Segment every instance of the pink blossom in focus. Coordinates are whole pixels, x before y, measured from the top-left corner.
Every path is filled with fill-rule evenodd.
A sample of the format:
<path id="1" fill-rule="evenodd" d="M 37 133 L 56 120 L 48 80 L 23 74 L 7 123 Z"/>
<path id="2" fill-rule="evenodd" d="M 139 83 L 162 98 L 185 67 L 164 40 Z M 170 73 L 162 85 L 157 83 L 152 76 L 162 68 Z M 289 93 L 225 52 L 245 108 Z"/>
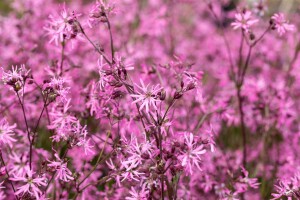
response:
<path id="1" fill-rule="evenodd" d="M 15 182 L 19 182 L 21 185 L 21 186 L 17 188 L 16 195 L 24 195 L 28 193 L 33 196 L 37 199 L 42 195 L 42 192 L 40 188 L 41 186 L 45 186 L 47 185 L 45 177 L 41 177 L 37 176 L 38 177 L 33 177 L 34 172 L 27 167 L 26 169 L 26 173 L 22 176 L 19 176 L 15 175 L 11 178 L 10 179 Z"/>
<path id="2" fill-rule="evenodd" d="M 71 172 L 67 167 L 67 163 L 61 160 L 57 154 L 55 154 L 56 161 L 52 161 L 48 164 L 47 165 L 48 167 L 53 168 L 54 172 L 55 170 L 57 174 L 56 177 L 56 179 L 59 179 L 65 182 L 69 182 L 70 180 L 74 180 L 74 179 Z"/>
<path id="3" fill-rule="evenodd" d="M 156 103 L 160 101 L 158 98 L 157 94 L 162 88 L 158 85 L 150 87 L 149 84 L 146 87 L 145 85 L 143 81 L 144 80 L 140 80 L 140 84 L 142 85 L 136 85 L 139 89 L 140 91 L 137 92 L 137 94 L 132 94 L 130 95 L 136 99 L 131 103 L 136 103 L 141 102 L 140 108 L 138 109 L 142 110 L 145 107 L 146 112 L 149 112 L 150 107 L 157 108 Z"/>
<path id="4" fill-rule="evenodd" d="M 194 165 L 197 166 L 198 169 L 201 170 L 200 165 L 201 159 L 200 155 L 205 154 L 206 152 L 202 145 L 197 145 L 195 141 L 194 140 L 194 135 L 191 133 L 185 133 L 184 136 L 185 142 L 185 146 L 182 151 L 180 156 L 179 157 L 181 161 L 181 165 L 185 168 L 186 173 L 192 174 Z"/>

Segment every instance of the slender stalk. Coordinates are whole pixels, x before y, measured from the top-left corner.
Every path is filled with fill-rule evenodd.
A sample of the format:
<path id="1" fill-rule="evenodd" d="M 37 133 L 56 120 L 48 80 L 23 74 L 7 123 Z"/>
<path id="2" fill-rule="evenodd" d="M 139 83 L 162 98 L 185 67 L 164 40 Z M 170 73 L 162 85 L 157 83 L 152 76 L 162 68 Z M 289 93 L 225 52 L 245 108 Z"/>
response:
<path id="1" fill-rule="evenodd" d="M 96 184 L 100 184 L 104 183 L 110 178 L 112 178 L 110 176 L 106 176 L 104 177 L 103 177 L 95 183 L 90 183 L 85 186 L 81 189 L 80 190 L 79 192 L 81 192 L 87 188 L 88 187 Z"/>
<path id="2" fill-rule="evenodd" d="M 10 104 L 6 106 L 1 110 L 0 109 L 0 114 L 3 115 L 4 115 L 4 112 L 14 105 L 14 104 L 18 102 L 18 100 L 13 100 L 15 101 L 10 102 Z M 22 95 L 24 96 L 28 96 L 26 95 L 32 94 L 30 93 L 34 91 L 39 87 L 35 87 L 35 88 L 28 92 L 24 94 Z"/>
<path id="3" fill-rule="evenodd" d="M 241 32 L 242 36 L 241 34 L 241 40 L 239 49 L 239 53 L 238 68 L 238 72 L 237 76 L 239 77 L 241 73 L 241 68 L 243 61 L 243 55 L 242 57 L 243 50 L 243 46 L 245 37 L 244 34 L 243 29 Z"/>
<path id="4" fill-rule="evenodd" d="M 17 94 L 18 99 L 21 106 L 24 119 L 27 131 L 27 137 L 30 145 L 29 154 L 29 166 L 31 170 L 32 168 L 32 147 L 31 143 L 32 143 L 31 141 L 29 128 L 26 115 L 25 112 L 24 104 L 23 104 L 19 95 L 18 92 L 16 92 Z"/>
<path id="5" fill-rule="evenodd" d="M 173 99 L 171 103 L 168 107 L 165 113 L 164 114 L 164 115 L 160 123 L 162 124 L 166 117 L 168 112 L 169 112 L 170 108 L 175 104 L 176 100 L 177 99 Z"/>
<path id="6" fill-rule="evenodd" d="M 245 64 L 243 68 L 240 76 L 239 83 L 238 82 L 239 87 L 242 87 L 244 82 L 244 79 L 246 74 L 247 68 L 248 68 L 251 56 L 252 50 L 252 48 L 254 47 L 250 46 L 248 52 Z"/>
<path id="7" fill-rule="evenodd" d="M 91 44 L 92 44 L 96 51 L 102 56 L 103 56 L 104 60 L 111 66 L 112 64 L 104 53 L 96 46 L 86 34 L 84 30 L 79 22 L 77 22 L 79 26 L 81 31 L 84 36 L 90 43 Z"/>
<path id="8" fill-rule="evenodd" d="M 115 53 L 114 49 L 114 45 L 112 33 L 111 28 L 110 22 L 106 14 L 105 15 L 105 19 L 106 17 L 109 32 L 110 38 L 111 55 L 112 62 L 114 65 L 115 61 L 115 58 L 114 53 Z"/>
<path id="9" fill-rule="evenodd" d="M 241 88 L 238 88 L 237 93 L 238 101 L 238 105 L 240 116 L 241 127 L 242 131 L 243 153 L 243 164 L 244 168 L 246 168 L 247 162 L 247 150 L 246 143 L 247 145 L 246 131 L 244 119 L 243 104 L 243 99 L 241 95 Z"/>
<path id="10" fill-rule="evenodd" d="M 228 39 L 227 38 L 225 32 L 225 28 L 215 11 L 213 10 L 212 3 L 207 1 L 206 2 L 210 11 L 217 22 L 221 28 L 221 35 L 225 44 L 226 50 L 227 52 L 230 65 L 230 75 L 232 75 L 233 80 L 235 80 L 234 73 L 234 65 L 231 50 Z"/>
<path id="11" fill-rule="evenodd" d="M 162 143 L 163 139 L 161 131 L 161 128 L 159 124 L 158 126 L 159 142 L 160 146 L 159 144 L 160 158 L 160 163 L 158 164 L 162 164 L 164 167 L 163 160 L 163 154 L 162 156 L 163 150 Z M 164 170 L 161 171 L 163 172 L 160 176 L 161 188 L 161 199 L 164 200 L 164 174 Z"/>
<path id="12" fill-rule="evenodd" d="M 245 169 L 247 165 L 247 137 L 245 123 L 243 107 L 243 98 L 241 93 L 245 78 L 246 73 L 249 66 L 251 56 L 254 46 L 258 44 L 263 38 L 270 29 L 271 27 L 270 25 L 263 33 L 260 37 L 251 44 L 250 43 L 249 47 L 245 63 L 242 68 L 242 45 L 240 49 L 240 54 L 237 79 L 235 82 L 237 94 L 238 104 L 238 108 L 240 116 L 241 129 L 242 133 L 243 159 L 243 165 Z M 242 42 L 244 39 L 244 34 L 242 34 Z"/>

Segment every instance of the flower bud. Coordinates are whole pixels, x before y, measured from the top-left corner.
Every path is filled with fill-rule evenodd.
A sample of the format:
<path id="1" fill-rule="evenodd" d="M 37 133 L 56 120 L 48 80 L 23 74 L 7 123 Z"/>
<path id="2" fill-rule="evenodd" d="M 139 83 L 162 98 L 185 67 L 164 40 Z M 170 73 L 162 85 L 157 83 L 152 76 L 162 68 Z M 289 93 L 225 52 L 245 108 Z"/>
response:
<path id="1" fill-rule="evenodd" d="M 193 82 L 191 82 L 187 85 L 186 90 L 187 91 L 191 90 L 195 88 L 195 83 Z"/>
<path id="2" fill-rule="evenodd" d="M 147 153 L 143 153 L 141 156 L 142 158 L 146 160 L 150 158 L 149 154 Z"/>
<path id="3" fill-rule="evenodd" d="M 184 82 L 182 80 L 181 82 L 181 88 L 185 87 L 184 86 Z"/>
<path id="4" fill-rule="evenodd" d="M 255 39 L 255 35 L 252 33 L 251 32 L 249 38 L 250 36 L 250 40 L 254 40 Z"/>
<path id="5" fill-rule="evenodd" d="M 183 96 L 183 92 L 181 91 L 176 91 L 174 94 L 173 98 L 175 99 L 179 99 Z"/>
<path id="6" fill-rule="evenodd" d="M 122 91 L 119 90 L 117 90 L 113 92 L 112 95 L 112 99 L 121 98 L 125 95 L 124 94 Z"/>
<path id="7" fill-rule="evenodd" d="M 159 98 L 161 101 L 165 100 L 166 96 L 166 94 L 165 90 L 161 90 L 158 94 Z"/>
<path id="8" fill-rule="evenodd" d="M 123 84 L 120 82 L 116 80 L 112 80 L 114 81 L 109 82 L 109 85 L 115 87 L 121 87 Z"/>
<path id="9" fill-rule="evenodd" d="M 203 139 L 202 142 L 202 144 L 208 144 L 209 142 L 209 140 L 207 139 Z"/>
<path id="10" fill-rule="evenodd" d="M 105 70 L 105 74 L 108 75 L 112 75 L 114 73 L 110 70 Z"/>
<path id="11" fill-rule="evenodd" d="M 22 83 L 19 81 L 17 81 L 14 86 L 13 86 L 15 91 L 18 92 L 22 87 Z"/>
<path id="12" fill-rule="evenodd" d="M 34 82 L 31 78 L 27 83 L 29 84 L 33 84 Z"/>

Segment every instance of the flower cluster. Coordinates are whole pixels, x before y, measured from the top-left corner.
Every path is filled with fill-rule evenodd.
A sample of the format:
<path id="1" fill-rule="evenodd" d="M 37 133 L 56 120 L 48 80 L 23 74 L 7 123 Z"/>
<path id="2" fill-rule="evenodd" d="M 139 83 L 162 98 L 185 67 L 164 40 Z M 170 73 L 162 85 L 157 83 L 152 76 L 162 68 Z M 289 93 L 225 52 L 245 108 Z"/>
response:
<path id="1" fill-rule="evenodd" d="M 299 20 L 296 1 L 286 1 L 279 7 L 271 1 L 221 0 L 200 1 L 186 0 L 169 1 L 163 0 L 107 0 L 85 1 L 75 0 L 60 4 L 55 0 L 13 0 L 0 2 L 0 199 L 70 199 L 141 200 L 160 199 L 179 200 L 218 199 L 222 200 L 239 199 L 300 199 L 299 151 L 300 133 L 300 107 L 299 38 L 297 34 Z M 2 4 L 9 9 L 2 15 Z"/>

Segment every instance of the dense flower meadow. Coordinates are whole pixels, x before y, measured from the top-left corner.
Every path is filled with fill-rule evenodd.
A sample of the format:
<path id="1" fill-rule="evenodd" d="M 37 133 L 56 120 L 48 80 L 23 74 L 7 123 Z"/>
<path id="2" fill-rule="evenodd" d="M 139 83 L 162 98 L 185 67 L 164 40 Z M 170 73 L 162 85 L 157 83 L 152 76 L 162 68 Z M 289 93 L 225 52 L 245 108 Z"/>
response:
<path id="1" fill-rule="evenodd" d="M 15 0 L 8 3 L 9 11 L 0 17 L 0 199 L 17 200 L 41 199 L 122 200 L 221 200 L 300 199 L 300 60 L 298 56 L 300 50 L 299 17 L 296 12 L 283 12 L 278 8 L 269 6 L 270 1 L 201 0 L 74 0 L 65 2 L 53 0 Z"/>

